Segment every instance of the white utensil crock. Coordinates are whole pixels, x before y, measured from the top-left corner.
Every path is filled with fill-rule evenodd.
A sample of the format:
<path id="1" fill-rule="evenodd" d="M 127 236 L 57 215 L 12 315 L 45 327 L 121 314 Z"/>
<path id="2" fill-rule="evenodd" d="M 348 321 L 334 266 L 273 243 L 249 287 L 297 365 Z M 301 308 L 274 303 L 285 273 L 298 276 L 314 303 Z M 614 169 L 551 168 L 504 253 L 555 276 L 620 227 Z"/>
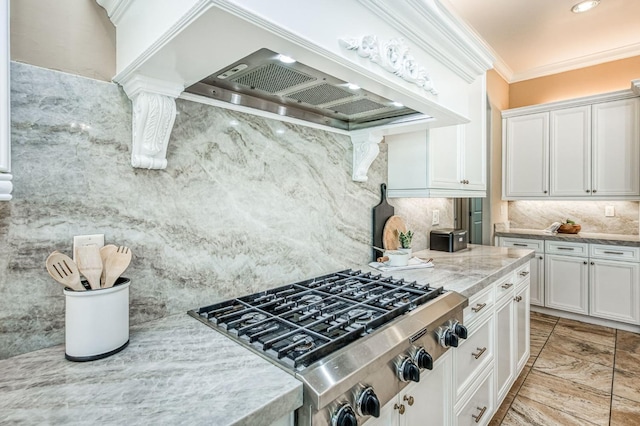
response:
<path id="1" fill-rule="evenodd" d="M 129 344 L 129 293 L 130 279 L 120 277 L 112 288 L 83 291 L 64 290 L 65 298 L 65 358 L 72 361 L 91 361 L 107 357 L 124 349 Z"/>

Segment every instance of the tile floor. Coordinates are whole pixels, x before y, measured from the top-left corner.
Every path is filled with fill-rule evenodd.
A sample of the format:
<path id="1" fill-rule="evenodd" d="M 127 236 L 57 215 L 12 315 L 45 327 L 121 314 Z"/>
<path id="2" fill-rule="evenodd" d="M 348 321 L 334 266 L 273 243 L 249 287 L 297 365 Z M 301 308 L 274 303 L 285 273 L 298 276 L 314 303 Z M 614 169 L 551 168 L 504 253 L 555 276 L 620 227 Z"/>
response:
<path id="1" fill-rule="evenodd" d="M 544 426 L 559 425 L 602 425 L 623 426 L 640 425 L 640 334 L 633 333 L 532 312 L 531 317 L 531 357 L 491 421 L 489 426 L 536 425 Z"/>

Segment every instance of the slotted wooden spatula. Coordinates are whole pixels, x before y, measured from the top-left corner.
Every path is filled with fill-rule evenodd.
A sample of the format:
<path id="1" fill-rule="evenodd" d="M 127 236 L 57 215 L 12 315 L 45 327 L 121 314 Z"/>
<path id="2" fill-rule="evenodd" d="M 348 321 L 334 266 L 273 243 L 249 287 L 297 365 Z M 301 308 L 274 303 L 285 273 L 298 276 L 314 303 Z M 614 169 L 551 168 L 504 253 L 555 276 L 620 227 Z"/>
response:
<path id="1" fill-rule="evenodd" d="M 107 270 L 104 288 L 111 288 L 119 276 L 126 270 L 130 263 L 132 255 L 131 251 L 128 247 L 120 246 L 115 253 L 111 254 L 107 260 L 106 265 Z"/>
<path id="2" fill-rule="evenodd" d="M 91 245 L 81 246 L 77 248 L 76 257 L 78 269 L 82 275 L 86 278 L 92 290 L 100 289 L 100 278 L 103 267 L 98 245 L 92 244 Z"/>
<path id="3" fill-rule="evenodd" d="M 102 287 L 104 287 L 106 276 L 106 270 L 107 272 L 106 263 L 109 256 L 117 251 L 117 246 L 112 244 L 108 244 L 100 248 L 100 254 L 103 266 L 103 268 L 100 279 L 100 283 Z"/>
<path id="4" fill-rule="evenodd" d="M 76 264 L 71 258 L 61 253 L 55 251 L 49 255 L 46 261 L 46 268 L 51 277 L 62 285 L 75 291 L 85 291 L 85 290 L 80 281 L 80 274 Z"/>

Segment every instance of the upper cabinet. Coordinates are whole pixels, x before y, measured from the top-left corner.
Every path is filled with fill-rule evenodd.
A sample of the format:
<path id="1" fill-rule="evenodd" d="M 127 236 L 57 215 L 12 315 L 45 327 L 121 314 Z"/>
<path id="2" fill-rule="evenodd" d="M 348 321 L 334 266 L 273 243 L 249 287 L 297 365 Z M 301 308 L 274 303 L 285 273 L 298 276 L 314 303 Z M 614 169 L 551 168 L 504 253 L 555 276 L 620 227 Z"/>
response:
<path id="1" fill-rule="evenodd" d="M 640 100 L 629 90 L 606 95 L 512 110 L 503 112 L 503 199 L 629 199 L 640 199 Z"/>
<path id="2" fill-rule="evenodd" d="M 485 81 L 483 76 L 474 83 L 468 97 L 468 124 L 433 128 L 423 131 L 385 136 L 385 140 L 388 146 L 388 197 L 486 197 L 486 100 Z"/>
<path id="3" fill-rule="evenodd" d="M 8 0 L 0 0 L 0 106 L 1 104 L 0 113 L 0 201 L 11 199 L 12 186 L 11 179 L 10 155 L 11 151 L 10 142 L 10 99 L 9 76 L 9 4 Z"/>

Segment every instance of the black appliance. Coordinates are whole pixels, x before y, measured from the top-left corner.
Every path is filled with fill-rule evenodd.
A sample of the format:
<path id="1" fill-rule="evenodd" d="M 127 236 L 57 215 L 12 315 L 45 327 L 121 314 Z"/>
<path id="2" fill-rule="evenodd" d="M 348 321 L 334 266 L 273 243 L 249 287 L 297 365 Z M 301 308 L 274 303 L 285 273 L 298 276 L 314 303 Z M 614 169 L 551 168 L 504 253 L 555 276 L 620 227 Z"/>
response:
<path id="1" fill-rule="evenodd" d="M 468 238 L 468 234 L 467 230 L 447 228 L 447 229 L 432 230 L 430 233 L 430 249 L 433 250 L 449 252 L 454 252 L 465 249 L 467 248 Z"/>

